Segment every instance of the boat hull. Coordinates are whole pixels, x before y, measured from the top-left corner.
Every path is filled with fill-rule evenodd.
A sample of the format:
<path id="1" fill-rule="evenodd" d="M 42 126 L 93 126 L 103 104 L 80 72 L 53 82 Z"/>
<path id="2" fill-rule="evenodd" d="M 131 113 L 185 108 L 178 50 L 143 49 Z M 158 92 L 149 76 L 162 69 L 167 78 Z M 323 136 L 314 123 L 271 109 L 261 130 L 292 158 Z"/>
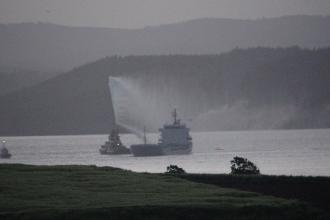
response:
<path id="1" fill-rule="evenodd" d="M 4 159 L 8 159 L 11 158 L 11 154 L 2 154 L 1 156 L 0 154 L 0 158 Z"/>
<path id="2" fill-rule="evenodd" d="M 113 155 L 130 154 L 130 152 L 131 154 L 130 149 L 129 149 L 124 146 L 122 146 L 114 148 L 109 147 L 105 145 L 103 145 L 99 150 L 100 154 L 105 155 Z"/>
<path id="3" fill-rule="evenodd" d="M 137 144 L 131 146 L 131 151 L 134 156 L 155 156 L 174 155 L 180 155 L 191 154 L 192 150 L 192 145 L 185 145 L 187 146 L 179 145 L 169 145 L 165 146 L 160 144 Z"/>
<path id="4" fill-rule="evenodd" d="M 130 148 L 133 155 L 138 157 L 145 156 L 159 156 L 163 155 L 163 152 L 161 147 L 157 144 L 134 144 L 136 145 L 131 145 Z"/>

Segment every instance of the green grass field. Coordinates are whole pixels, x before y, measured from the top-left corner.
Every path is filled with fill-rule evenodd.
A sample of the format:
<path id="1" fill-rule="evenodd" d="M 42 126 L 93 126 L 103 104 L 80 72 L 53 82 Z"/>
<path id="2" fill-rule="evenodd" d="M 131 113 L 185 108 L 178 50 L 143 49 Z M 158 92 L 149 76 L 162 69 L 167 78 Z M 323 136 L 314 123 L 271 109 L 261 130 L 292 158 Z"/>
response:
<path id="1" fill-rule="evenodd" d="M 148 174 L 136 173 L 115 168 L 107 167 L 83 166 L 40 166 L 5 164 L 0 164 L 0 219 L 115 219 L 252 219 L 322 219 L 322 212 L 296 200 L 289 200 L 248 192 L 198 183 L 167 175 Z"/>

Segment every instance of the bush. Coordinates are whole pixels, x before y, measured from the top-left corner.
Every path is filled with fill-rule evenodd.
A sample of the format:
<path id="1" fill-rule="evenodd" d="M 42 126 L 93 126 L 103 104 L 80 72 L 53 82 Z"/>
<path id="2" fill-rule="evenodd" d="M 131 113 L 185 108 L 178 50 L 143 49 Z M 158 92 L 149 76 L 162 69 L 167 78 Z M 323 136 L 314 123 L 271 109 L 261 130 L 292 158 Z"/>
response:
<path id="1" fill-rule="evenodd" d="M 260 174 L 260 171 L 255 164 L 248 160 L 248 159 L 236 156 L 231 161 L 231 174 Z"/>
<path id="2" fill-rule="evenodd" d="M 176 165 L 171 165 L 167 167 L 167 171 L 164 173 L 169 174 L 177 174 L 175 175 L 180 174 L 184 174 L 186 173 L 184 169 L 181 168 Z"/>

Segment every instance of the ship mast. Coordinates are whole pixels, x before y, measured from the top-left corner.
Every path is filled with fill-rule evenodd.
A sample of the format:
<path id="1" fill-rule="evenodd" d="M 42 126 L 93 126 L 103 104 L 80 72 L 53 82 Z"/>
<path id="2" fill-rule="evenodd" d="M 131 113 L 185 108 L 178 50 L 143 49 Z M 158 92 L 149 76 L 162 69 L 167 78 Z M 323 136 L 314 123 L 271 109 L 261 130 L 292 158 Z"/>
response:
<path id="1" fill-rule="evenodd" d="M 172 115 L 174 119 L 174 124 L 177 124 L 177 116 L 176 107 L 172 113 Z"/>
<path id="2" fill-rule="evenodd" d="M 146 133 L 146 127 L 144 125 L 144 137 L 143 135 L 144 144 L 148 143 L 147 142 Z"/>

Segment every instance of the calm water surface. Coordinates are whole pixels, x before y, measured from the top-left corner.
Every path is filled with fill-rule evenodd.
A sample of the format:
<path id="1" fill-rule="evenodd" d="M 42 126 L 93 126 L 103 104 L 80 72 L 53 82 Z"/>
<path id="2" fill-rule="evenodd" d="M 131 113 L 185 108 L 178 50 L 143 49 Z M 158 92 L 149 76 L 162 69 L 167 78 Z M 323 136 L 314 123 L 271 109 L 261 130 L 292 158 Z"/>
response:
<path id="1" fill-rule="evenodd" d="M 12 159 L 0 159 L 0 163 L 18 163 L 44 165 L 73 164 L 84 164 L 102 166 L 113 166 L 136 171 L 159 172 L 164 172 L 166 168 L 169 164 L 175 164 L 183 168 L 188 172 L 201 173 L 230 173 L 230 161 L 235 155 L 246 157 L 257 164 L 263 174 L 289 175 L 319 175 L 330 176 L 330 129 L 322 129 L 318 130 L 287 130 L 265 131 L 192 132 L 193 142 L 193 153 L 190 155 L 181 155 L 154 157 L 134 157 L 130 155 L 100 155 L 98 151 L 99 147 L 107 139 L 107 135 L 50 136 L 12 137 L 0 137 L 7 141 L 7 146 L 13 155 Z M 122 142 L 128 146 L 134 143 L 141 142 L 133 135 L 121 135 Z M 148 134 L 149 142 L 157 142 L 158 134 Z"/>

